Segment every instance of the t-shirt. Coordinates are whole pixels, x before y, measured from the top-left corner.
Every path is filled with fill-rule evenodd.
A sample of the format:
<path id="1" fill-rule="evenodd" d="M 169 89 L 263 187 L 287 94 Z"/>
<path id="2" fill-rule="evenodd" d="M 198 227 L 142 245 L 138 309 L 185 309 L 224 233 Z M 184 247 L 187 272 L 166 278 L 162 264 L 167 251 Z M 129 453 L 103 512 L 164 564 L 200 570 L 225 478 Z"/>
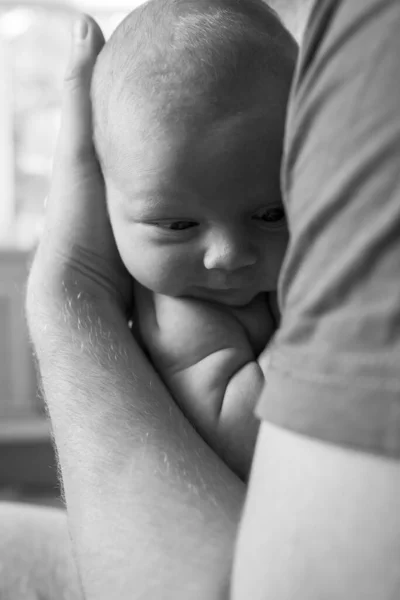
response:
<path id="1" fill-rule="evenodd" d="M 325 441 L 392 456 L 400 456 L 400 4 L 397 0 L 324 0 L 314 5 L 300 55 L 289 107 L 282 178 L 284 199 L 290 231 L 290 242 L 281 275 L 278 292 L 282 316 L 281 325 L 273 341 L 265 390 L 256 410 L 258 416 L 278 425 Z"/>

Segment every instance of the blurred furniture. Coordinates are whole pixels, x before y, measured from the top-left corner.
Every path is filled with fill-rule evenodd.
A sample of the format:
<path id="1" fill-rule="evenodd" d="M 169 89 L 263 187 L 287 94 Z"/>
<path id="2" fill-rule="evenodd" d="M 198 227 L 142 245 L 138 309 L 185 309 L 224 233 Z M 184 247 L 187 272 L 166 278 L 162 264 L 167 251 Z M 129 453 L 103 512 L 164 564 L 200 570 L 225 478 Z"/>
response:
<path id="1" fill-rule="evenodd" d="M 0 489 L 9 486 L 50 488 L 54 493 L 58 493 L 56 463 L 50 435 L 50 427 L 44 411 L 44 405 L 38 390 L 33 358 L 24 313 L 25 287 L 31 252 L 13 247 L 0 246 Z"/>
<path id="2" fill-rule="evenodd" d="M 31 252 L 40 234 L 43 215 L 43 201 L 47 193 L 60 111 L 62 83 L 70 41 L 70 26 L 74 11 L 69 1 L 8 1 L 0 0 L 0 284 L 0 500 L 59 496 L 55 455 L 51 440 L 49 424 L 39 392 L 24 313 L 25 288 Z"/>
<path id="3" fill-rule="evenodd" d="M 30 420 L 43 418 L 43 409 L 38 397 L 34 366 L 28 335 L 24 311 L 24 299 L 26 282 L 30 257 L 31 252 L 13 247 L 0 246 L 0 437 L 2 437 L 2 423 L 7 419 L 24 418 Z"/>

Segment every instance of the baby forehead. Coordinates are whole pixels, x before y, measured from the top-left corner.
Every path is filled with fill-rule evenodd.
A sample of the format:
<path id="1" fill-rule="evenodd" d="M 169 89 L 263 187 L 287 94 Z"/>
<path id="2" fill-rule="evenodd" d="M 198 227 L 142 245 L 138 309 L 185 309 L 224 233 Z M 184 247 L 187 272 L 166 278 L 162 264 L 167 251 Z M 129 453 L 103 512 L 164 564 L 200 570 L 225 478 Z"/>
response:
<path id="1" fill-rule="evenodd" d="M 146 181 L 139 177 L 129 193 L 120 186 L 117 192 L 108 195 L 109 201 L 115 206 L 119 207 L 118 213 L 127 221 L 158 218 L 165 219 L 179 219 L 184 217 L 216 219 L 222 222 L 246 218 L 252 213 L 265 205 L 265 190 L 261 193 L 251 195 L 251 190 L 247 189 L 245 194 L 238 194 L 237 190 L 231 189 L 228 194 L 213 188 L 206 193 L 195 185 L 188 185 L 183 181 L 175 180 L 162 183 L 158 180 Z"/>
<path id="2" fill-rule="evenodd" d="M 204 132 L 183 141 L 168 136 L 144 145 L 132 154 L 132 147 L 127 146 L 127 150 L 115 163 L 112 175 L 119 188 L 118 203 L 127 209 L 128 214 L 133 210 L 147 211 L 174 208 L 178 209 L 196 205 L 201 211 L 214 202 L 225 203 L 230 210 L 247 202 L 261 202 L 267 196 L 275 197 L 279 192 L 279 179 L 282 137 L 278 135 L 277 143 L 272 142 L 272 133 L 268 132 L 268 139 L 260 135 L 260 128 L 255 128 L 252 142 L 249 128 L 246 137 L 225 135 L 224 128 L 215 127 L 211 132 Z"/>
<path id="3" fill-rule="evenodd" d="M 259 148 L 268 140 L 269 147 L 272 142 L 280 144 L 280 139 L 283 135 L 286 107 L 286 96 L 272 87 L 266 91 L 262 91 L 250 101 L 237 106 L 229 107 L 225 110 L 217 111 L 203 107 L 195 114 L 188 115 L 183 112 L 175 118 L 167 119 L 158 113 L 157 107 L 151 106 L 136 107 L 127 102 L 121 104 L 115 114 L 112 135 L 113 141 L 118 150 L 118 160 L 126 158 L 130 163 L 132 159 L 147 163 L 149 170 L 162 164 L 170 168 L 194 156 L 199 160 L 203 156 L 219 156 L 222 160 L 237 151 L 245 151 L 244 144 L 249 151 L 255 143 Z"/>
<path id="4" fill-rule="evenodd" d="M 232 131 L 230 127 L 217 127 L 179 143 L 176 139 L 165 139 L 160 143 L 154 143 L 149 147 L 142 147 L 140 152 L 131 158 L 126 154 L 123 160 L 118 160 L 118 169 L 115 173 L 116 180 L 120 183 L 121 201 L 132 207 L 150 209 L 186 208 L 188 205 L 203 209 L 211 210 L 214 203 L 221 205 L 225 203 L 229 210 L 250 204 L 263 202 L 266 196 L 275 197 L 279 192 L 279 179 L 282 144 L 282 132 L 266 131 L 265 135 L 260 135 L 260 122 L 256 119 L 253 128 L 242 126 L 243 134 L 239 135 L 237 127 L 232 127 L 236 135 L 231 136 Z"/>

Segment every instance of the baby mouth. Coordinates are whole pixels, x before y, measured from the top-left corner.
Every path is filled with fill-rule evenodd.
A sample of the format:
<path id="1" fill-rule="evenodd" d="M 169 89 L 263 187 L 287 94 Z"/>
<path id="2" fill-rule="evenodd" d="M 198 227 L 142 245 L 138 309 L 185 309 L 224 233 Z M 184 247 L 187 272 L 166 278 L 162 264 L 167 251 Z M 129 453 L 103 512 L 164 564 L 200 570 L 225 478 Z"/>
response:
<path id="1" fill-rule="evenodd" d="M 253 298 L 256 292 L 245 289 L 244 287 L 225 287 L 223 288 L 208 288 L 208 292 L 207 296 L 214 301 L 225 305 L 234 306 L 238 307 L 247 305 Z"/>
<path id="2" fill-rule="evenodd" d="M 228 278 L 224 276 L 216 276 L 210 278 L 208 283 L 207 288 L 212 291 L 235 291 L 244 290 L 250 286 L 244 284 L 246 283 L 238 279 Z"/>
<path id="3" fill-rule="evenodd" d="M 233 286 L 226 284 L 222 283 L 218 283 L 208 287 L 209 290 L 216 291 L 237 291 L 241 289 L 245 286 Z"/>
<path id="4" fill-rule="evenodd" d="M 242 306 L 248 304 L 254 296 L 256 292 L 247 288 L 244 286 L 233 286 L 223 283 L 222 283 L 211 286 L 205 286 L 197 289 L 195 296 L 226 305 L 233 306 Z"/>

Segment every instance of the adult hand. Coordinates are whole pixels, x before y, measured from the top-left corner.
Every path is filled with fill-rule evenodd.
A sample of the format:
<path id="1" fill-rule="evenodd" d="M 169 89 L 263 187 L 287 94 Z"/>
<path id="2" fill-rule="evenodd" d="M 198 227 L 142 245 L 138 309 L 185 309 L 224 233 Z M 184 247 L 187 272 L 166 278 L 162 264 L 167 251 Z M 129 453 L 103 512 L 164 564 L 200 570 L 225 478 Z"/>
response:
<path id="1" fill-rule="evenodd" d="M 55 159 L 53 175 L 46 216 L 46 229 L 39 246 L 30 277 L 28 312 L 41 311 L 43 306 L 43 290 L 51 289 L 45 307 L 58 309 L 57 297 L 65 307 L 65 298 L 88 296 L 99 301 L 114 302 L 127 318 L 131 314 L 133 299 L 133 283 L 120 258 L 114 239 L 107 212 L 104 183 L 99 164 L 96 158 L 92 135 L 92 117 L 90 95 L 91 76 L 97 56 L 104 44 L 104 39 L 99 26 L 87 16 L 76 30 L 71 61 L 65 79 L 62 125 Z M 276 327 L 269 315 L 265 317 L 268 321 L 260 342 L 260 319 L 253 310 L 248 311 L 241 309 L 236 316 L 242 323 L 250 341 L 254 336 L 258 355 Z M 197 406 L 194 411 L 189 411 L 188 417 L 209 444 L 214 438 L 213 426 Z M 204 324 L 200 331 L 206 335 L 215 321 L 215 309 L 207 303 L 195 303 L 198 314 L 193 316 L 195 322 L 197 317 Z M 249 409 L 249 398 L 242 394 L 239 399 L 235 393 L 234 411 L 239 415 L 246 408 L 246 416 L 250 419 L 256 399 L 252 401 Z M 231 339 L 232 333 L 232 316 L 227 312 L 226 318 L 219 318 L 219 345 L 225 334 Z M 226 374 L 222 369 L 213 373 L 213 387 L 226 389 Z M 33 338 L 42 335 L 42 325 L 37 328 L 35 319 L 30 319 Z M 226 461 L 226 454 L 220 449 L 223 439 L 221 435 L 218 443 L 210 443 Z M 236 348 L 232 348 L 234 356 L 242 354 L 242 347 L 238 343 Z M 182 350 L 186 357 L 189 351 L 188 344 L 182 342 Z M 203 348 L 202 340 L 196 335 L 196 347 Z M 212 356 L 213 346 L 207 338 L 205 342 Z M 33 299 L 40 294 L 39 302 Z M 176 397 L 176 389 L 170 390 Z M 189 393 L 185 386 L 183 393 Z M 181 407 L 188 403 L 181 401 Z"/>
<path id="2" fill-rule="evenodd" d="M 140 597 L 216 598 L 227 585 L 232 562 L 232 550 L 246 488 L 209 447 L 185 418 L 158 377 L 126 326 L 126 316 L 132 306 L 132 283 L 119 258 L 107 216 L 102 176 L 95 156 L 92 140 L 89 89 L 93 65 L 104 40 L 96 24 L 86 16 L 89 29 L 84 39 L 75 44 L 75 54 L 66 81 L 63 118 L 47 212 L 46 230 L 40 242 L 28 282 L 27 305 L 28 319 L 55 441 L 71 536 L 85 598 L 128 597 L 134 592 Z"/>
<path id="3" fill-rule="evenodd" d="M 43 318 L 43 311 L 52 311 L 51 315 L 63 315 L 66 306 L 82 306 L 72 300 L 90 298 L 101 304 L 112 302 L 112 320 L 116 314 L 115 309 L 126 318 L 131 315 L 133 300 L 133 281 L 120 259 L 107 213 L 104 182 L 93 144 L 90 90 L 92 72 L 97 56 L 104 44 L 104 38 L 99 27 L 90 17 L 86 16 L 75 30 L 73 53 L 65 79 L 62 121 L 46 215 L 46 228 L 39 245 L 31 272 L 28 290 L 28 315 L 32 336 L 38 352 L 38 344 L 48 324 L 48 318 Z M 239 310 L 237 315 L 252 342 L 252 337 L 260 338 L 260 320 L 253 311 Z M 198 314 L 193 316 L 194 320 L 200 319 L 203 324 L 201 331 L 205 336 L 215 321 L 215 309 L 207 303 L 194 303 Z M 212 425 L 198 408 L 188 414 L 190 421 L 201 433 L 209 444 L 214 434 Z M 224 337 L 224 330 L 230 340 L 232 333 L 232 316 L 227 311 L 226 318 L 219 318 L 219 344 Z M 268 314 L 267 333 L 255 342 L 259 354 L 272 333 L 275 325 Z M 235 414 L 246 408 L 246 416 L 252 415 L 252 408 L 255 402 L 248 408 L 249 399 L 242 395 L 235 402 Z M 222 369 L 213 372 L 213 386 L 226 388 L 226 375 Z M 210 444 L 227 463 L 222 436 L 218 444 Z M 209 339 L 202 340 L 196 335 L 196 345 L 200 348 L 208 344 L 209 354 L 213 355 L 213 347 Z M 181 349 L 187 357 L 189 350 L 187 343 L 182 343 Z M 96 309 L 91 318 L 97 322 L 101 313 Z M 242 349 L 239 343 L 232 350 L 240 355 Z M 94 335 L 100 335 L 101 331 L 95 330 Z M 183 393 L 189 392 L 185 387 Z"/>
<path id="4" fill-rule="evenodd" d="M 90 95 L 90 88 L 92 73 L 97 56 L 104 44 L 103 34 L 94 20 L 87 16 L 77 22 L 74 29 L 72 55 L 65 79 L 62 114 L 62 123 L 56 152 L 50 193 L 48 197 L 45 230 L 42 236 L 32 269 L 28 289 L 28 313 L 35 308 L 35 296 L 50 290 L 49 301 L 54 302 L 54 293 L 72 293 L 88 295 L 95 298 L 116 301 L 125 314 L 129 314 L 132 297 L 132 280 L 123 265 L 116 247 L 107 212 L 103 177 L 95 154 L 92 136 L 92 119 Z"/>

